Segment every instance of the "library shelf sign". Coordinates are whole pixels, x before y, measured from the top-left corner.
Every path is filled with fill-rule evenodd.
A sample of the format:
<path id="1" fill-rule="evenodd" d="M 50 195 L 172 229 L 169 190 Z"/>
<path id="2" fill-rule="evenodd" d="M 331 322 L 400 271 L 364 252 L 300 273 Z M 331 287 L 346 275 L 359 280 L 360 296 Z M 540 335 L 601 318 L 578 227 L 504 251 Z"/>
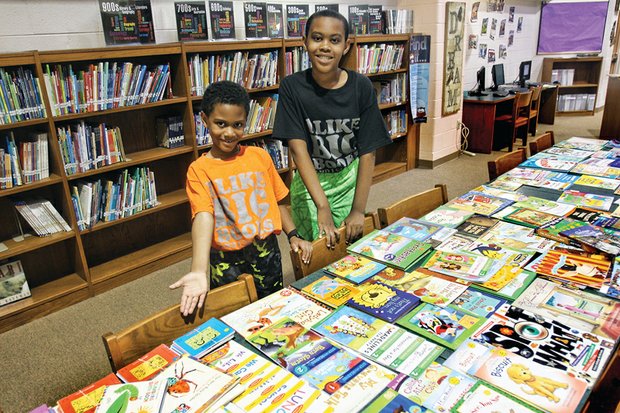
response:
<path id="1" fill-rule="evenodd" d="M 235 39 L 235 27 L 234 22 L 233 1 L 209 1 L 211 27 L 212 35 L 212 39 L 216 40 L 225 39 Z"/>
<path id="2" fill-rule="evenodd" d="M 411 111 L 414 123 L 426 123 L 428 115 L 428 91 L 430 75 L 430 59 L 431 35 L 412 35 L 410 40 L 409 85 L 409 91 Z"/>
<path id="3" fill-rule="evenodd" d="M 461 109 L 462 95 L 462 82 L 461 78 L 463 61 L 464 30 L 466 2 L 446 2 L 446 16 L 444 54 L 444 74 L 442 100 L 442 116 L 446 116 L 457 112 Z"/>
<path id="4" fill-rule="evenodd" d="M 208 40 L 207 17 L 206 6 L 204 2 L 175 2 L 174 5 L 178 36 L 178 40 L 182 41 Z"/>
<path id="5" fill-rule="evenodd" d="M 109 1 L 99 0 L 99 5 L 106 45 L 150 44 L 155 44 L 155 35 L 152 9 L 150 0 L 123 0 Z"/>

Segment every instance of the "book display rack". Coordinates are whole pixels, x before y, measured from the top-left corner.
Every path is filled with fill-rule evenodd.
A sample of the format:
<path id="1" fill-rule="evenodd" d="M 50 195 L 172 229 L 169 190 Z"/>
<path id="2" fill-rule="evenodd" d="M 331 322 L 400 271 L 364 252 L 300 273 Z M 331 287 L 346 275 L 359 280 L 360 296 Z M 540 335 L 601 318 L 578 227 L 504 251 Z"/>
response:
<path id="1" fill-rule="evenodd" d="M 0 260 L 20 259 L 33 296 L 0 308 L 0 333 L 138 278 L 146 274 L 191 256 L 191 213 L 185 190 L 185 175 L 189 164 L 210 147 L 209 143 L 198 145 L 195 117 L 199 112 L 201 95 L 196 87 L 207 87 L 210 79 L 219 79 L 202 73 L 202 84 L 196 86 L 194 59 L 214 62 L 205 66 L 212 76 L 219 60 L 219 76 L 245 76 L 255 64 L 265 64 L 264 83 L 255 78 L 248 90 L 251 98 L 267 108 L 274 107 L 280 79 L 286 71 L 285 52 L 302 45 L 300 39 L 268 39 L 252 41 L 201 42 L 5 54 L 0 56 L 0 68 L 10 72 L 28 69 L 33 73 L 45 113 L 43 118 L 11 119 L 0 123 L 0 138 L 13 135 L 17 144 L 45 133 L 48 141 L 49 177 L 0 191 Z M 86 182 L 114 180 L 125 170 L 130 170 L 145 167 L 155 175 L 157 202 L 155 206 L 119 219 L 100 221 L 80 231 L 71 190 Z M 58 133 L 82 122 L 94 126 L 102 124 L 120 130 L 125 160 L 70 174 L 66 173 Z M 393 136 L 394 144 L 378 152 L 374 183 L 415 167 L 419 129 L 406 117 L 408 124 L 405 132 Z M 47 236 L 21 235 L 24 221 L 19 219 L 14 206 L 15 202 L 33 199 L 49 200 L 72 229 Z M 409 35 L 355 36 L 350 52 L 343 59 L 344 67 L 358 70 L 357 47 L 381 43 L 403 45 L 404 51 L 401 67 L 367 75 L 375 82 L 407 72 Z M 177 117 L 182 118 L 184 143 L 171 149 L 158 146 L 157 119 Z M 283 149 L 269 141 L 271 130 L 263 127 L 260 132 L 248 134 L 245 139 L 254 144 Z M 409 112 L 406 98 L 402 102 L 379 105 L 385 116 L 395 109 Z M 279 153 L 280 159 L 287 162 L 278 169 L 287 182 L 294 165 L 288 164 L 288 155 Z M 0 100 L 2 113 L 16 111 Z M 226 62 L 228 75 L 222 73 L 223 56 L 233 58 Z"/>

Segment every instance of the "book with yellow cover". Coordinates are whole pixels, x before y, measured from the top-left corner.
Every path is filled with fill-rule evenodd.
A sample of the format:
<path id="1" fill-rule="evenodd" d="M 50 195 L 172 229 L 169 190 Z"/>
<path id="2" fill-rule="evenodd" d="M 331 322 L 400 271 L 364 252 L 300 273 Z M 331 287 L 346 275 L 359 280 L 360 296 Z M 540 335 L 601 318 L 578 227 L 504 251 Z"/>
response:
<path id="1" fill-rule="evenodd" d="M 344 304 L 350 299 L 359 293 L 358 288 L 353 284 L 343 279 L 335 278 L 331 278 L 327 276 L 324 276 L 303 288 L 301 291 L 311 297 L 334 308 L 338 307 Z"/>

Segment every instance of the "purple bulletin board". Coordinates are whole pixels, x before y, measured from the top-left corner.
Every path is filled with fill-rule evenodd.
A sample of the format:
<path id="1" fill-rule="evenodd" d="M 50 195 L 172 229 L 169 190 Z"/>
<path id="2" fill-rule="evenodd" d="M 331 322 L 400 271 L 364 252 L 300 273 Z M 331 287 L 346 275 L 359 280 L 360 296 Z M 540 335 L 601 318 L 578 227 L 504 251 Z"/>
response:
<path id="1" fill-rule="evenodd" d="M 538 45 L 538 54 L 561 53 L 593 53 L 602 51 L 602 45 L 608 7 L 608 1 L 594 2 L 542 3 Z"/>

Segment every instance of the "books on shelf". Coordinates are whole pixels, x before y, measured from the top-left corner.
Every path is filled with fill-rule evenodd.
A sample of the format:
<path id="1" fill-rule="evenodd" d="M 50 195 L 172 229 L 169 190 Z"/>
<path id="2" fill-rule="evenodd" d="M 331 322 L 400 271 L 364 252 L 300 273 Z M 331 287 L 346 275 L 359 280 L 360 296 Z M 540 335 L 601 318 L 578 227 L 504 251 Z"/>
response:
<path id="1" fill-rule="evenodd" d="M 156 119 L 156 127 L 157 141 L 159 146 L 169 149 L 184 146 L 185 142 L 184 139 L 183 120 L 182 116 L 168 116 L 168 117 Z"/>
<path id="2" fill-rule="evenodd" d="M 384 32 L 388 34 L 392 34 L 413 33 L 413 24 L 414 20 L 413 15 L 413 10 L 409 9 L 389 9 L 381 11 L 385 22 Z"/>
<path id="3" fill-rule="evenodd" d="M 382 43 L 377 44 L 369 44 L 359 45 L 357 50 L 358 64 L 358 72 L 362 74 L 372 74 L 396 70 L 402 68 L 405 49 L 405 44 L 394 43 L 390 44 Z"/>
<path id="4" fill-rule="evenodd" d="M 399 135 L 401 135 L 407 132 L 408 124 L 408 115 L 405 109 L 400 110 L 395 110 L 391 111 L 384 115 L 384 119 L 386 123 L 389 135 L 393 138 Z"/>
<path id="5" fill-rule="evenodd" d="M 207 126 L 203 121 L 200 113 L 194 113 L 194 118 L 196 134 L 196 142 L 197 146 L 200 146 L 212 144 L 212 139 L 209 133 Z"/>
<path id="6" fill-rule="evenodd" d="M 161 371 L 179 357 L 179 354 L 172 350 L 166 344 L 161 344 L 139 358 L 118 370 L 116 374 L 122 381 L 127 383 L 131 382 L 144 381 L 152 379 Z"/>
<path id="7" fill-rule="evenodd" d="M 374 81 L 372 82 L 377 96 L 378 104 L 405 103 L 407 100 L 407 91 L 408 87 L 407 82 L 407 78 L 405 73 L 397 73 L 395 77 L 391 79 L 385 79 Z"/>
<path id="8" fill-rule="evenodd" d="M 5 148 L 0 148 L 0 189 L 7 189 L 17 186 L 34 182 L 49 177 L 49 161 L 47 133 L 36 133 L 30 134 L 28 138 L 20 139 L 16 143 L 14 135 L 11 130 L 8 136 L 4 136 Z"/>
<path id="9" fill-rule="evenodd" d="M 0 265 L 0 306 L 2 306 L 31 296 L 31 294 L 25 274 L 20 260 L 14 260 Z"/>
<path id="10" fill-rule="evenodd" d="M 288 4 L 286 6 L 286 17 L 287 37 L 302 37 L 305 33 L 305 28 L 307 21 L 309 17 L 309 4 L 296 4 L 292 5 Z"/>
<path id="11" fill-rule="evenodd" d="M 384 33 L 384 25 L 382 17 L 382 5 L 368 5 L 368 34 L 379 34 Z"/>
<path id="12" fill-rule="evenodd" d="M 285 52 L 285 75 L 289 75 L 310 68 L 311 64 L 308 53 L 304 47 L 299 46 L 290 48 Z"/>
<path id="13" fill-rule="evenodd" d="M 71 231 L 71 228 L 50 202 L 41 198 L 40 200 L 16 201 L 14 203 L 16 209 L 22 218 L 28 223 L 38 236 L 46 236 L 61 232 Z"/>
<path id="14" fill-rule="evenodd" d="M 247 115 L 246 126 L 244 130 L 244 134 L 252 134 L 261 132 L 272 129 L 275 117 L 278 98 L 278 94 L 274 94 L 269 96 L 265 96 L 257 99 L 251 99 L 249 110 Z"/>
<path id="15" fill-rule="evenodd" d="M 102 400 L 106 387 L 108 386 L 121 384 L 121 382 L 115 374 L 111 373 L 106 376 L 87 386 L 73 393 L 58 400 L 58 407 L 62 413 L 93 413 Z"/>
<path id="16" fill-rule="evenodd" d="M 88 171 L 121 162 L 126 160 L 120 128 L 102 124 L 94 125 L 86 124 L 83 120 L 82 122 L 57 128 L 57 133 L 60 151 L 66 174 L 71 175 Z"/>
<path id="17" fill-rule="evenodd" d="M 5 124 L 10 124 L 27 120 L 44 118 L 46 114 L 45 108 L 42 100 L 39 79 L 30 68 L 18 67 L 8 71 L 7 68 L 0 68 L 0 125 Z"/>
<path id="18" fill-rule="evenodd" d="M 91 63 L 85 69 L 74 72 L 72 64 L 66 65 L 46 65 L 43 75 L 52 111 L 52 115 L 57 116 L 75 113 L 92 112 L 121 107 L 143 104 L 160 101 L 172 97 L 172 88 L 170 80 L 170 64 L 163 64 L 150 68 L 146 65 L 136 64 L 129 62 L 106 62 Z"/>
<path id="19" fill-rule="evenodd" d="M 172 350 L 180 354 L 186 354 L 198 358 L 203 356 L 218 346 L 223 344 L 231 339 L 234 335 L 234 330 L 229 326 L 217 318 L 211 318 L 204 323 L 187 333 L 173 341 L 171 347 Z"/>
<path id="20" fill-rule="evenodd" d="M 267 151 L 271 157 L 276 169 L 281 169 L 288 168 L 289 164 L 288 147 L 283 145 L 281 140 L 271 139 L 264 139 L 259 139 L 253 140 L 245 142 L 249 145 L 260 147 Z"/>

